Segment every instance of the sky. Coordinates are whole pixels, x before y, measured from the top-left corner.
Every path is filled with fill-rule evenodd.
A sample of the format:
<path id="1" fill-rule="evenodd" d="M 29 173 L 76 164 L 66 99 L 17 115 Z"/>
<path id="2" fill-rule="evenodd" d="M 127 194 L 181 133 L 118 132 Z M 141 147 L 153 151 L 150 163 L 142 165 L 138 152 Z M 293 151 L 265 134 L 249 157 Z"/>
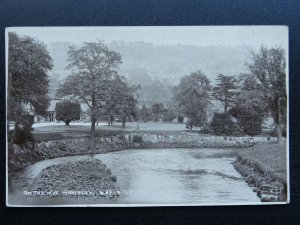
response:
<path id="1" fill-rule="evenodd" d="M 108 43 L 112 41 L 119 41 L 130 42 L 143 41 L 159 45 L 162 44 L 175 45 L 179 44 L 184 45 L 208 46 L 212 45 L 219 46 L 217 45 L 232 46 L 249 45 L 255 49 L 259 48 L 262 44 L 268 47 L 281 47 L 287 50 L 288 44 L 288 26 L 169 26 L 143 27 L 139 26 L 137 27 L 25 27 L 7 28 L 8 32 L 12 31 L 17 33 L 20 35 L 27 35 L 38 39 L 46 43 L 57 42 L 66 42 L 81 43 L 85 41 L 94 41 L 98 39 Z"/>

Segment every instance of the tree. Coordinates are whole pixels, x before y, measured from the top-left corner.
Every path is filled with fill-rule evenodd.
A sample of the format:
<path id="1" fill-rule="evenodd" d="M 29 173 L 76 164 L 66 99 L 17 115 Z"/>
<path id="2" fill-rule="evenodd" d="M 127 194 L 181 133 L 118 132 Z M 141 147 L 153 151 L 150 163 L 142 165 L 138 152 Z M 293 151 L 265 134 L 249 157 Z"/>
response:
<path id="1" fill-rule="evenodd" d="M 70 122 L 75 120 L 79 120 L 80 118 L 81 109 L 80 104 L 79 102 L 74 102 L 65 100 L 65 101 L 60 102 L 56 103 L 55 112 L 56 110 L 56 117 L 55 115 L 56 120 L 60 120 L 64 121 L 67 126 L 69 126 Z"/>
<path id="2" fill-rule="evenodd" d="M 127 120 L 128 117 L 136 117 L 138 113 L 136 103 L 137 105 L 137 100 L 135 99 L 134 94 L 139 88 L 139 86 L 128 86 L 125 81 L 125 78 L 120 77 L 116 77 L 112 82 L 111 89 L 110 87 L 109 93 L 110 91 L 110 96 L 104 108 L 104 114 L 112 116 L 114 115 L 118 117 L 122 120 L 122 127 L 125 128 L 125 124 Z"/>
<path id="3" fill-rule="evenodd" d="M 152 104 L 151 108 L 153 116 L 153 120 L 157 122 L 158 121 L 161 119 L 162 119 L 163 113 L 166 112 L 166 109 L 165 109 L 163 104 L 161 103 L 155 103 L 153 104 Z"/>
<path id="4" fill-rule="evenodd" d="M 277 140 L 279 143 L 282 142 L 282 128 L 285 124 L 287 95 L 286 90 L 286 66 L 285 53 L 283 49 L 279 47 L 277 48 L 271 48 L 269 49 L 263 46 L 262 46 L 258 52 L 253 52 L 252 55 L 251 62 L 247 65 L 251 75 L 255 79 L 257 88 L 264 96 L 264 100 L 267 105 L 267 109 L 273 119 L 276 130 L 277 136 Z"/>
<path id="5" fill-rule="evenodd" d="M 167 108 L 166 107 L 165 111 L 162 116 L 162 120 L 165 122 L 172 122 L 177 116 L 177 115 L 173 108 L 171 107 Z"/>
<path id="6" fill-rule="evenodd" d="M 27 36 L 19 36 L 15 33 L 9 33 L 8 68 L 8 119 L 15 121 L 15 131 L 21 126 L 24 127 L 25 124 L 30 123 L 27 119 L 26 115 L 45 115 L 49 104 L 49 100 L 47 96 L 49 83 L 48 71 L 53 68 L 52 60 L 46 48 L 45 44 Z"/>
<path id="7" fill-rule="evenodd" d="M 8 61 L 9 97 L 13 102 L 21 104 L 30 104 L 33 113 L 40 115 L 44 115 L 49 103 L 49 99 L 47 98 L 49 79 L 47 72 L 53 68 L 52 60 L 44 44 L 28 36 L 20 37 L 14 33 L 9 33 L 9 48 Z"/>
<path id="8" fill-rule="evenodd" d="M 237 118 L 240 127 L 245 134 L 252 135 L 256 135 L 261 133 L 261 127 L 263 119 L 267 106 L 264 100 L 264 96 L 262 92 L 254 89 L 250 90 L 246 90 L 247 86 L 243 86 L 238 95 L 234 99 L 234 106 L 229 110 L 230 114 Z"/>
<path id="9" fill-rule="evenodd" d="M 119 53 L 109 50 L 107 46 L 101 41 L 95 42 L 84 42 L 82 46 L 78 48 L 74 47 L 70 47 L 68 53 L 68 59 L 69 63 L 66 69 L 70 69 L 72 73 L 59 88 L 58 93 L 59 96 L 68 95 L 73 95 L 78 97 L 80 101 L 88 106 L 90 112 L 91 122 L 91 129 L 90 148 L 94 148 L 95 136 L 95 125 L 98 117 L 101 113 L 101 109 L 105 106 L 110 95 L 109 91 L 111 87 L 111 81 L 119 74 L 117 74 L 121 60 L 121 56 Z"/>
<path id="10" fill-rule="evenodd" d="M 119 115 L 122 120 L 122 127 L 125 128 L 125 124 L 127 120 L 127 118 L 131 117 L 136 118 L 138 113 L 136 105 L 137 104 L 137 100 L 135 99 L 133 95 L 126 95 L 128 96 L 123 96 L 123 99 L 124 101 L 122 105 L 119 105 L 119 107 L 117 115 Z"/>
<path id="11" fill-rule="evenodd" d="M 152 114 L 151 109 L 146 107 L 144 103 L 141 110 L 140 108 L 140 114 L 139 112 L 140 118 L 143 122 L 147 122 L 150 121 L 152 116 L 150 115 Z"/>
<path id="12" fill-rule="evenodd" d="M 224 107 L 224 112 L 227 112 L 228 108 L 228 107 L 232 106 L 233 99 L 232 99 L 236 94 L 236 92 L 235 92 L 237 88 L 236 84 L 236 80 L 234 76 L 228 76 L 221 74 L 219 74 L 217 78 L 217 83 L 216 85 L 213 89 L 213 96 L 214 96 L 216 100 L 220 101 Z"/>
<path id="13" fill-rule="evenodd" d="M 193 126 L 203 126 L 207 121 L 206 114 L 208 105 L 210 104 L 210 97 L 209 93 L 211 89 L 210 82 L 208 78 L 200 71 L 195 72 L 183 77 L 180 81 L 180 83 L 178 86 L 174 97 L 180 113 L 184 113 L 187 117 L 189 122 L 189 126 L 192 131 Z"/>

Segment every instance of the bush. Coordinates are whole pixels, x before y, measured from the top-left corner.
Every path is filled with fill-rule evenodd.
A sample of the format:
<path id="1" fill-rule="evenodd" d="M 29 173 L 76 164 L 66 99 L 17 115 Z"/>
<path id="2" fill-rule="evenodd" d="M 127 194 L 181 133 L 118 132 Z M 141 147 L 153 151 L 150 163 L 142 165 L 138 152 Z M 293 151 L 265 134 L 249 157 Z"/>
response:
<path id="1" fill-rule="evenodd" d="M 211 123 L 210 126 L 212 133 L 218 135 L 239 135 L 242 133 L 241 130 L 237 124 L 233 122 L 230 115 L 227 113 L 215 113 Z"/>
<path id="2" fill-rule="evenodd" d="M 175 112 L 171 111 L 172 110 L 167 110 L 167 111 L 163 113 L 162 121 L 167 122 L 172 122 L 176 117 L 176 116 Z"/>
<path id="3" fill-rule="evenodd" d="M 243 134 L 251 135 L 252 136 L 256 135 L 261 134 L 262 130 L 263 115 L 262 114 L 253 112 L 249 112 L 245 109 L 237 107 L 234 107 L 229 110 L 229 114 L 236 118 L 238 122 L 239 126 L 243 132 Z"/>
<path id="4" fill-rule="evenodd" d="M 252 136 L 256 135 L 261 134 L 262 128 L 262 119 L 261 115 L 255 114 L 247 114 L 249 115 L 245 115 L 238 118 L 240 128 L 242 129 L 244 134 L 247 134 Z"/>
<path id="5" fill-rule="evenodd" d="M 138 143 L 142 143 L 143 141 L 142 136 L 138 135 L 133 135 L 133 142 Z"/>
<path id="6" fill-rule="evenodd" d="M 212 132 L 212 130 L 209 124 L 205 124 L 201 130 L 200 132 L 206 134 L 208 134 Z"/>
<path id="7" fill-rule="evenodd" d="M 273 137 L 277 137 L 277 132 L 275 128 L 271 130 L 270 135 L 271 136 Z M 282 130 L 282 137 L 286 137 L 287 133 L 286 129 L 284 127 Z"/>
<path id="8" fill-rule="evenodd" d="M 177 121 L 178 119 L 178 123 L 183 123 L 184 119 L 184 117 L 180 116 L 178 116 Z"/>

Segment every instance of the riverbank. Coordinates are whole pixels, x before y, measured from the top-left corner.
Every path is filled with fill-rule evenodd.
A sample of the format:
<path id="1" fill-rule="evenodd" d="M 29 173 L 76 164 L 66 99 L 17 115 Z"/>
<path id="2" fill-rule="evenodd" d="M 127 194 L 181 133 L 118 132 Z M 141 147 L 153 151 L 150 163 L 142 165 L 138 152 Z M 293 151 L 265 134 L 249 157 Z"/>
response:
<path id="1" fill-rule="evenodd" d="M 115 187 L 116 177 L 112 175 L 110 170 L 98 159 L 92 159 L 94 160 L 86 159 L 88 160 L 83 160 L 50 166 L 42 170 L 29 186 L 24 193 L 27 196 L 52 197 L 78 197 L 82 196 L 89 197 L 98 197 L 110 199 L 116 199 L 119 195 L 119 188 Z"/>
<path id="2" fill-rule="evenodd" d="M 250 187 L 255 191 L 262 201 L 287 201 L 287 168 L 286 149 L 286 145 L 284 144 L 268 143 L 270 144 L 263 144 L 254 146 L 250 148 L 247 148 L 242 151 L 238 152 L 237 157 L 233 164 L 236 169 L 243 177 Z"/>
<path id="3" fill-rule="evenodd" d="M 89 137 L 67 139 L 49 140 L 36 142 L 33 149 L 28 149 L 15 145 L 9 148 L 9 157 L 8 164 L 10 170 L 21 169 L 26 166 L 41 160 L 67 156 L 104 153 L 132 148 L 136 149 L 155 148 L 242 148 L 252 146 L 259 143 L 271 142 L 273 140 L 266 137 L 227 137 L 217 136 L 201 135 L 197 133 L 181 132 L 131 132 L 108 137 L 96 137 L 94 149 L 89 149 Z"/>

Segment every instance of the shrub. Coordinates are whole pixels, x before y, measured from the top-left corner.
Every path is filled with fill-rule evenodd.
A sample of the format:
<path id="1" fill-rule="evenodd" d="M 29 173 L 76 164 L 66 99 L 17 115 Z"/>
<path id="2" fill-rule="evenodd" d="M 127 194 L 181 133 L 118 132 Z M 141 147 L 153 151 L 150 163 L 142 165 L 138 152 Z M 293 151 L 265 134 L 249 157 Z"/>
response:
<path id="1" fill-rule="evenodd" d="M 210 126 L 212 133 L 218 135 L 239 135 L 242 133 L 241 130 L 237 124 L 233 122 L 230 115 L 227 113 L 215 113 L 211 123 Z"/>
<path id="2" fill-rule="evenodd" d="M 9 138 L 10 142 L 13 141 L 13 143 L 20 145 L 25 144 L 28 142 L 34 142 L 34 140 L 31 132 L 33 123 L 34 123 L 34 116 L 32 115 L 23 115 L 19 120 L 15 122 L 15 125 L 14 130 L 9 132 Z M 10 139 L 12 138 L 13 140 Z"/>
<path id="3" fill-rule="evenodd" d="M 184 119 L 184 117 L 180 116 L 178 116 L 177 121 L 178 119 L 178 123 L 183 123 Z"/>
<path id="4" fill-rule="evenodd" d="M 262 130 L 263 115 L 261 113 L 255 112 L 250 112 L 245 109 L 237 107 L 234 107 L 229 110 L 229 114 L 236 118 L 241 129 L 242 129 L 244 135 L 245 134 L 253 136 L 256 135 L 261 134 Z"/>
<path id="5" fill-rule="evenodd" d="M 206 134 L 208 134 L 212 132 L 212 130 L 209 124 L 205 124 L 201 130 L 200 132 Z"/>
<path id="6" fill-rule="evenodd" d="M 162 121 L 163 120 L 165 122 L 172 122 L 176 117 L 176 116 L 175 112 L 174 112 L 170 110 L 165 110 L 167 111 L 163 113 Z"/>
<path id="7" fill-rule="evenodd" d="M 261 115 L 257 114 L 248 114 L 238 118 L 240 128 L 242 129 L 244 134 L 247 134 L 252 136 L 256 135 L 261 134 L 262 128 L 262 119 Z"/>
<path id="8" fill-rule="evenodd" d="M 133 142 L 138 143 L 142 143 L 143 141 L 142 136 L 138 135 L 133 135 Z"/>

